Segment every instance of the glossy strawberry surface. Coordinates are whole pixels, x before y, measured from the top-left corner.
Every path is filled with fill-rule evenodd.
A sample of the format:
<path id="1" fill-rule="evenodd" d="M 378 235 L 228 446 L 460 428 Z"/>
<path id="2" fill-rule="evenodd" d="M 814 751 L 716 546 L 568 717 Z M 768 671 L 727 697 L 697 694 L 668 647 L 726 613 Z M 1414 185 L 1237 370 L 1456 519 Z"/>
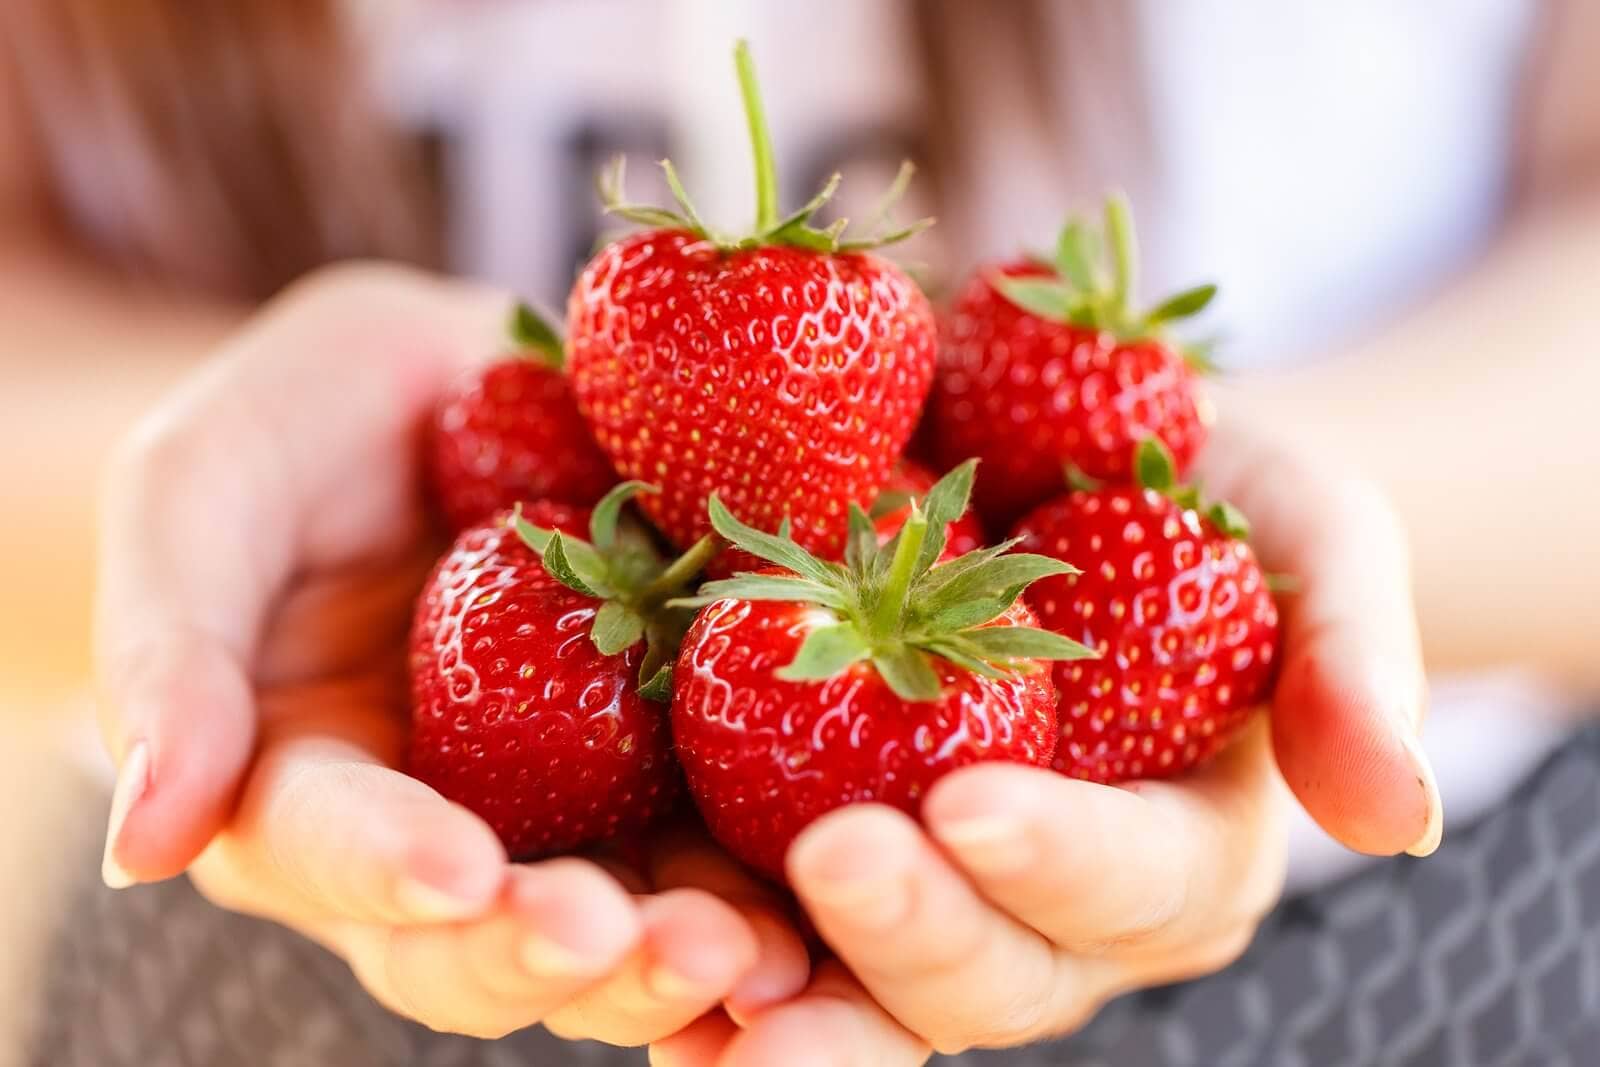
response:
<path id="1" fill-rule="evenodd" d="M 1054 664 L 1061 736 L 1053 764 L 1068 775 L 1103 782 L 1176 775 L 1219 751 L 1269 695 L 1278 645 L 1278 611 L 1249 544 L 1229 537 L 1206 518 L 1151 489 L 1119 488 L 1067 494 L 1043 505 L 1024 518 L 1013 533 L 1023 539 L 1017 549 L 1071 561 L 1083 574 L 1043 578 L 1023 594 L 1044 626 L 1099 650 L 1102 658 Z"/>
<path id="2" fill-rule="evenodd" d="M 901 494 L 922 500 L 938 479 L 928 470 L 914 461 L 903 459 L 896 467 L 881 491 L 882 494 Z M 985 543 L 984 532 L 975 513 L 969 510 L 948 525 L 943 558 L 954 558 L 980 547 Z M 907 505 L 881 514 L 874 522 L 881 543 L 886 543 L 899 531 L 909 512 L 909 500 Z"/>
<path id="3" fill-rule="evenodd" d="M 413 724 L 408 768 L 413 775 L 485 819 L 517 859 L 566 850 L 642 827 L 672 800 L 677 781 L 664 705 L 643 700 L 636 692 L 643 641 L 614 656 L 600 655 L 588 633 L 600 602 L 561 585 L 546 573 L 538 557 L 500 517 L 462 533 L 431 575 L 418 603 L 409 645 Z M 584 537 L 589 511 L 540 502 L 524 510 L 531 523 Z"/>
<path id="4" fill-rule="evenodd" d="M 618 480 L 579 413 L 565 374 L 530 357 L 504 359 L 462 376 L 443 397 L 434 417 L 426 447 L 428 471 L 436 502 L 453 532 L 458 532 L 518 503 L 545 500 L 586 506 L 594 504 Z"/>
<path id="5" fill-rule="evenodd" d="M 686 635 L 674 670 L 673 735 L 691 792 L 710 831 L 731 853 L 758 870 L 781 879 L 787 846 L 806 825 L 830 810 L 852 802 L 880 802 L 916 814 L 926 789 L 943 774 L 978 761 L 997 760 L 1047 766 L 1055 744 L 1054 691 L 1047 669 L 991 680 L 935 660 L 944 693 L 932 702 L 908 702 L 895 695 L 870 664 L 860 662 L 827 681 L 790 682 L 773 673 L 792 661 L 809 630 L 834 620 L 828 610 L 805 604 L 725 599 L 703 609 Z M 995 625 L 1030 625 L 1033 616 L 1019 600 Z"/>
<path id="6" fill-rule="evenodd" d="M 1149 436 L 1159 437 L 1173 454 L 1182 473 L 1202 445 L 1207 434 L 1198 397 L 1199 381 L 1178 350 L 1158 338 L 1122 343 L 1112 333 L 1039 318 L 1001 295 L 981 271 L 966 284 L 942 325 L 938 373 L 929 402 L 929 441 L 944 467 L 973 456 L 981 459 L 975 493 L 977 507 L 991 524 L 1003 530 L 1028 509 L 1056 494 L 1063 484 L 1063 468 L 1069 463 L 1094 478 L 1130 482 L 1129 461 L 1136 443 Z M 1048 271 L 1027 263 L 998 268 L 1009 276 L 1047 276 Z"/>
<path id="7" fill-rule="evenodd" d="M 797 543 L 834 558 L 842 549 L 847 503 L 872 501 L 912 432 L 932 378 L 936 331 L 931 310 L 915 284 L 900 270 L 872 253 L 824 253 L 782 245 L 727 252 L 685 230 L 650 230 L 626 237 L 604 248 L 583 270 L 569 302 L 569 368 L 579 405 L 620 475 L 659 484 L 662 491 L 639 501 L 651 520 L 681 548 L 708 530 L 705 501 L 715 491 L 735 515 L 770 532 L 788 515 Z"/>

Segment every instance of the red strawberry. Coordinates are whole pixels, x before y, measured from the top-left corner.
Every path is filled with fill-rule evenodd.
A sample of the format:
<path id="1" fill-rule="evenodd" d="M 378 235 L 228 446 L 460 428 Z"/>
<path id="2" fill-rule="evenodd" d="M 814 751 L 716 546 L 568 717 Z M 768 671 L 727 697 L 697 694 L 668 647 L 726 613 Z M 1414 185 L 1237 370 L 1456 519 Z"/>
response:
<path id="1" fill-rule="evenodd" d="M 1137 465 L 1141 487 L 1108 487 L 1073 491 L 1039 507 L 1014 530 L 1022 550 L 1086 562 L 1083 574 L 1045 578 L 1025 594 L 1044 625 L 1100 651 L 1099 661 L 1056 665 L 1061 735 L 1054 766 L 1071 776 L 1105 782 L 1176 775 L 1204 760 L 1225 745 L 1269 694 L 1278 642 L 1278 612 L 1262 572 L 1247 542 L 1243 518 L 1225 503 L 1200 511 L 1195 491 L 1176 487 L 1172 458 L 1153 438 L 1139 447 Z"/>
<path id="2" fill-rule="evenodd" d="M 988 759 L 1048 766 L 1056 732 L 1053 686 L 1035 661 L 1093 654 L 1075 643 L 1033 627 L 1033 615 L 1016 597 L 1030 580 L 1072 569 L 1054 560 L 987 549 L 939 564 L 947 524 L 963 512 L 973 473 L 968 463 L 929 493 L 926 512 L 914 505 L 897 537 L 881 548 L 869 517 L 853 507 L 847 564 L 822 562 L 786 538 L 760 533 L 736 520 L 714 495 L 709 506 L 714 528 L 741 549 L 780 568 L 707 584 L 695 602 L 706 605 L 684 639 L 674 672 L 673 736 L 690 789 L 712 834 L 733 854 L 762 872 L 781 878 L 784 854 L 796 834 L 815 818 L 845 803 L 874 801 L 915 813 L 928 786 L 952 769 Z"/>
<path id="3" fill-rule="evenodd" d="M 588 506 L 598 501 L 618 480 L 579 413 L 562 366 L 561 344 L 553 330 L 524 305 L 516 308 L 511 331 L 521 351 L 461 377 L 444 396 L 434 416 L 427 448 L 428 471 L 434 495 L 452 530 L 458 532 L 522 501 L 549 500 Z"/>
<path id="4" fill-rule="evenodd" d="M 586 265 L 570 297 L 570 368 L 578 401 L 600 444 L 622 475 L 660 482 L 663 491 L 640 504 L 670 540 L 685 546 L 707 531 L 706 499 L 716 492 L 742 520 L 771 532 L 786 516 L 800 545 L 837 558 L 847 528 L 844 502 L 873 500 L 912 432 L 932 377 L 936 329 L 931 309 L 913 281 L 900 269 L 865 250 L 910 234 L 915 227 L 863 241 L 842 241 L 842 226 L 814 229 L 808 221 L 831 195 L 835 181 L 793 215 L 778 217 L 775 173 L 748 54 L 742 43 L 735 55 L 754 144 L 758 191 L 757 233 L 742 240 L 714 233 L 702 223 L 668 163 L 667 176 L 683 213 L 622 203 L 620 167 L 602 186 L 607 210 L 655 228 L 613 242 Z"/>
<path id="5" fill-rule="evenodd" d="M 1203 310 L 1216 291 L 1208 285 L 1186 291 L 1145 313 L 1131 310 L 1134 253 L 1132 230 L 1125 202 L 1113 196 L 1106 208 L 1111 263 L 1101 265 L 1092 231 L 1078 219 L 1069 222 L 1061 235 L 1055 264 L 1017 263 L 982 270 L 963 289 L 943 329 L 938 375 L 929 404 L 929 438 L 946 466 L 973 455 L 983 460 L 976 496 L 980 512 L 1001 528 L 1060 488 L 1063 466 L 1073 465 L 1092 477 L 1127 482 L 1133 447 L 1146 436 L 1160 437 L 1185 468 L 1204 442 L 1207 423 L 1191 358 L 1168 338 L 1165 325 Z"/>
<path id="6" fill-rule="evenodd" d="M 909 515 L 912 500 L 925 497 L 936 482 L 934 475 L 922 466 L 908 459 L 902 459 L 881 491 L 870 512 L 881 543 L 886 544 L 900 529 Z M 944 555 L 951 558 L 965 554 L 983 546 L 986 537 L 975 514 L 969 511 L 948 524 Z"/>
<path id="7" fill-rule="evenodd" d="M 641 486 L 629 482 L 606 496 L 593 511 L 544 502 L 464 531 L 435 569 L 418 602 L 410 643 L 413 726 L 409 763 L 412 774 L 486 819 L 517 858 L 573 848 L 641 827 L 669 804 L 677 782 L 664 707 L 640 694 L 641 675 L 661 685 L 655 671 L 670 651 L 647 642 L 655 605 L 680 588 L 685 574 L 704 561 L 709 545 L 664 569 L 641 530 L 617 523 L 622 503 Z M 579 539 L 585 520 L 594 544 Z"/>

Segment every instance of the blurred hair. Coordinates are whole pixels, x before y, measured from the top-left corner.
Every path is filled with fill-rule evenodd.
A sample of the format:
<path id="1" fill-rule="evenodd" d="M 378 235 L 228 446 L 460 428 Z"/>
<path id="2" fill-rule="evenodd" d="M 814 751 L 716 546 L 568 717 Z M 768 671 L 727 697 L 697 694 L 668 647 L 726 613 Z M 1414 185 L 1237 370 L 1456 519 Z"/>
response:
<path id="1" fill-rule="evenodd" d="M 0 44 L 19 77 L 21 100 L 59 220 L 96 253 L 136 272 L 190 287 L 240 297 L 264 297 L 312 267 L 346 257 L 374 255 L 433 265 L 440 246 L 437 202 L 415 143 L 393 131 L 371 99 L 358 57 L 349 46 L 336 0 L 0 0 Z"/>
<path id="2" fill-rule="evenodd" d="M 1138 205 L 1148 191 L 1138 183 L 1152 181 L 1157 155 L 1142 79 L 1120 76 L 1124 68 L 1138 67 L 1141 51 L 1137 5 L 1118 0 L 1007 0 L 1003 3 L 976 3 L 971 0 L 915 0 L 916 28 L 928 88 L 929 160 L 939 181 L 941 224 L 969 243 L 993 228 L 994 220 L 969 217 L 1014 201 L 1027 203 L 1030 180 L 1041 184 L 1030 207 L 1054 212 L 1096 204 L 1105 193 L 1109 174 Z"/>
<path id="3" fill-rule="evenodd" d="M 100 257 L 134 272 L 190 288 L 249 298 L 265 297 L 306 271 L 334 259 L 372 256 L 438 266 L 443 244 L 440 198 L 417 138 L 396 128 L 373 99 L 360 50 L 342 19 L 350 0 L 0 0 L 0 66 L 11 66 L 55 214 L 73 236 Z M 1049 203 L 1088 203 L 1102 192 L 1085 159 L 1116 159 L 1119 173 L 1133 174 L 1150 147 L 1135 79 L 1107 79 L 1104 60 L 1138 47 L 1134 19 L 1122 0 L 1021 0 L 981 5 L 965 0 L 919 0 L 908 5 L 926 74 L 929 181 L 951 234 L 985 232 L 984 219 L 965 217 L 995 198 L 983 196 L 1004 153 L 993 141 L 996 113 L 1022 128 Z"/>

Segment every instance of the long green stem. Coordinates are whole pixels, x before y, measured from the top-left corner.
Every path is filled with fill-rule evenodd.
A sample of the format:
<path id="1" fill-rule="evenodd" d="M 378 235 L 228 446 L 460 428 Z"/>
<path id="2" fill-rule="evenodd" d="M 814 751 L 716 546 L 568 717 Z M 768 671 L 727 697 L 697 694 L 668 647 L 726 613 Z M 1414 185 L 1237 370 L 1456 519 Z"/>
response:
<path id="1" fill-rule="evenodd" d="M 1105 207 L 1106 238 L 1110 245 L 1114 273 L 1112 296 L 1118 316 L 1125 313 L 1132 295 L 1137 271 L 1137 253 L 1130 207 L 1125 196 L 1119 192 L 1108 196 Z"/>
<path id="2" fill-rule="evenodd" d="M 779 221 L 777 174 L 770 135 L 768 130 L 755 70 L 747 42 L 741 39 L 735 46 L 735 60 L 743 105 L 748 123 L 756 176 L 756 227 L 758 233 L 765 233 Z"/>
<path id="3" fill-rule="evenodd" d="M 913 502 L 910 514 L 901 529 L 893 558 L 870 623 L 873 636 L 878 639 L 891 636 L 898 628 L 904 613 L 911 583 L 927 532 L 928 524 L 926 514 Z"/>
<path id="4" fill-rule="evenodd" d="M 708 533 L 701 538 L 642 590 L 635 599 L 640 606 L 650 608 L 657 602 L 677 593 L 692 578 L 706 567 L 709 563 L 728 543 L 715 533 Z"/>

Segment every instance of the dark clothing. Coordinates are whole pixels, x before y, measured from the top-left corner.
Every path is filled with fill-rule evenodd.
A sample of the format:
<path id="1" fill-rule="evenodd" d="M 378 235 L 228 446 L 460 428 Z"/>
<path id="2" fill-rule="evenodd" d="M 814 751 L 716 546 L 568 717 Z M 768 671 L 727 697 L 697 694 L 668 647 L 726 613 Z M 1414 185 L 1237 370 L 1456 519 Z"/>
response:
<path id="1" fill-rule="evenodd" d="M 1286 901 L 1265 924 L 1250 952 L 1226 973 L 1128 997 L 1110 1006 L 1081 1035 L 1033 1049 L 971 1053 L 939 1062 L 972 1067 L 1480 1067 L 1584 1067 L 1600 1061 L 1600 730 L 1597 726 L 1574 738 L 1493 813 L 1473 826 L 1453 829 L 1434 858 L 1381 862 L 1340 884 Z M 561 1042 L 536 1028 L 494 1043 L 439 1035 L 394 1017 L 367 998 L 339 961 L 285 929 L 218 911 L 180 881 L 118 893 L 87 889 L 52 957 L 29 1067 L 539 1067 L 644 1064 L 644 1052 Z"/>

